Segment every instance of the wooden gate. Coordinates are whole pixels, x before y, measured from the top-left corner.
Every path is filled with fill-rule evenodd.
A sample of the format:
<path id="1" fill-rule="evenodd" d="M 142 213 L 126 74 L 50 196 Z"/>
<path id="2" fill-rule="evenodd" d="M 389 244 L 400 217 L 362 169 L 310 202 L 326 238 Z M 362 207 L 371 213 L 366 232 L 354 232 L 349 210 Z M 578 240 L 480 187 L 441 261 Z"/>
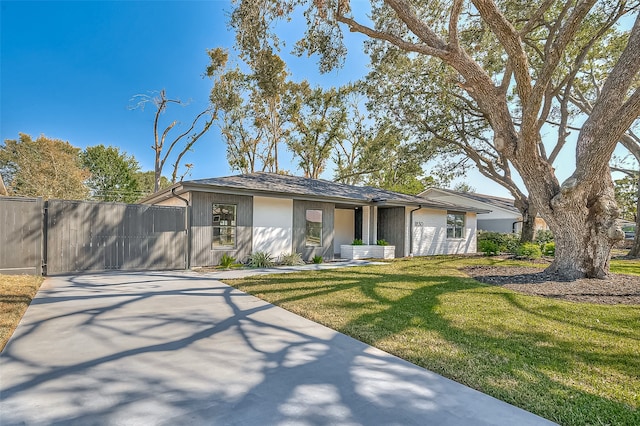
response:
<path id="1" fill-rule="evenodd" d="M 159 206 L 60 200 L 48 200 L 46 210 L 46 274 L 52 274 L 85 271 L 112 270 L 116 269 L 129 270 L 152 270 L 185 269 L 187 265 L 187 247 L 186 208 Z"/>

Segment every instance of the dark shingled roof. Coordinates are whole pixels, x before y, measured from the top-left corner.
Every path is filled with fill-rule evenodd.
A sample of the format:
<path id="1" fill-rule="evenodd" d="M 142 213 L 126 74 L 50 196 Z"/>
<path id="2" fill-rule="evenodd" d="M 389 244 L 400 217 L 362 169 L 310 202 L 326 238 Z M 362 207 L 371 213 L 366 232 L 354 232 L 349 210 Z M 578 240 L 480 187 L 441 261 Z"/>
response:
<path id="1" fill-rule="evenodd" d="M 227 192 L 232 191 L 237 193 L 277 195 L 308 199 L 331 200 L 335 202 L 356 203 L 369 203 L 378 201 L 387 205 L 419 205 L 442 209 L 455 209 L 465 211 L 478 211 L 478 209 L 463 208 L 449 203 L 427 200 L 423 198 L 366 186 L 362 187 L 350 185 L 324 180 L 262 172 L 248 174 L 186 181 L 172 187 L 178 189 L 181 185 L 184 190 L 216 191 L 221 190 Z M 157 199 L 161 194 L 171 192 L 171 187 L 146 198 L 150 200 Z"/>

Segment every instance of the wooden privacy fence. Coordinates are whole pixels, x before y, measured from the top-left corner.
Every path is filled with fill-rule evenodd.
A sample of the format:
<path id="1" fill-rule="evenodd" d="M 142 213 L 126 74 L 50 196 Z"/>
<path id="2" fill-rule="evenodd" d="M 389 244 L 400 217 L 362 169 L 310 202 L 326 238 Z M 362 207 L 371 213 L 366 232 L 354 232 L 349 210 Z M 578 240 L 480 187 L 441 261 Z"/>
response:
<path id="1" fill-rule="evenodd" d="M 0 197 L 0 272 L 26 272 L 50 274 L 57 274 L 86 271 L 115 270 L 151 270 L 184 269 L 188 267 L 186 207 L 174 207 L 60 200 L 21 199 Z M 34 253 L 24 256 L 15 252 L 27 253 L 28 249 L 41 254 L 37 260 Z M 29 214 L 20 214 L 20 208 L 26 211 L 26 205 L 30 206 Z"/>
<path id="2" fill-rule="evenodd" d="M 0 197 L 0 273 L 22 274 L 20 273 L 42 275 L 43 255 L 43 199 Z"/>

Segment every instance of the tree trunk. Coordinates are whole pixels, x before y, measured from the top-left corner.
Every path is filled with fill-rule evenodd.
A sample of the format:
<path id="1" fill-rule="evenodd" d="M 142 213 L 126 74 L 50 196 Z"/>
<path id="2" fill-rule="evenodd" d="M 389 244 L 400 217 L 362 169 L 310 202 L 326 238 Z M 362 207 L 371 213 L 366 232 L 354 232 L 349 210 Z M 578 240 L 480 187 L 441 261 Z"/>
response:
<path id="1" fill-rule="evenodd" d="M 5 186 L 2 176 L 0 174 L 0 196 L 8 196 L 8 192 Z"/>
<path id="2" fill-rule="evenodd" d="M 610 178 L 606 178 L 590 187 L 588 193 L 576 187 L 572 188 L 563 187 L 562 192 L 553 198 L 548 205 L 552 208 L 541 210 L 545 219 L 554 235 L 555 245 L 555 258 L 552 264 L 548 267 L 546 271 L 560 274 L 563 278 L 572 280 L 585 277 L 605 279 L 608 274 L 611 249 L 615 243 L 625 237 L 616 222 L 618 211 L 613 192 L 613 184 Z"/>
<path id="3" fill-rule="evenodd" d="M 521 235 L 520 239 L 520 243 L 530 243 L 534 241 L 535 235 L 535 223 L 537 215 L 537 212 L 528 202 L 526 207 L 521 208 L 521 213 L 523 218 L 522 225 Z"/>

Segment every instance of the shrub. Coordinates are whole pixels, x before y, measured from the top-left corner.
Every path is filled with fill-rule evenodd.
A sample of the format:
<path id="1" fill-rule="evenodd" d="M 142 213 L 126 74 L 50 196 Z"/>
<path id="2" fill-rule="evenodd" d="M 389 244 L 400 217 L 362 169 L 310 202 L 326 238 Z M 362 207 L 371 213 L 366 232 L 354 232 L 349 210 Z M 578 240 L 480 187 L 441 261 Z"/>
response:
<path id="1" fill-rule="evenodd" d="M 481 252 L 488 253 L 482 249 L 484 248 L 495 254 L 503 253 L 516 253 L 519 245 L 519 234 L 513 234 L 493 232 L 480 232 L 478 235 L 478 247 Z M 487 241 L 494 243 L 492 244 L 488 244 L 484 242 Z"/>
<path id="2" fill-rule="evenodd" d="M 294 266 L 303 265 L 305 264 L 300 253 L 292 252 L 293 253 L 283 254 L 280 256 L 279 263 L 286 266 Z"/>
<path id="3" fill-rule="evenodd" d="M 269 253 L 265 252 L 255 252 L 249 256 L 248 261 L 248 265 L 253 268 L 266 268 L 274 266 L 274 259 Z"/>
<path id="4" fill-rule="evenodd" d="M 543 255 L 548 256 L 555 256 L 555 243 L 553 242 L 546 242 L 548 243 L 544 244 L 542 251 Z"/>
<path id="5" fill-rule="evenodd" d="M 500 253 L 499 246 L 495 241 L 489 240 L 482 240 L 478 242 L 478 250 L 488 256 L 494 256 L 499 254 Z"/>
<path id="6" fill-rule="evenodd" d="M 236 262 L 235 258 L 225 253 L 222 257 L 220 261 L 220 266 L 226 269 L 227 269 Z"/>
<path id="7" fill-rule="evenodd" d="M 351 244 L 352 245 L 363 245 L 363 243 L 362 239 L 354 239 Z"/>
<path id="8" fill-rule="evenodd" d="M 384 239 L 380 239 L 376 241 L 377 245 L 382 246 L 387 246 L 388 244 L 388 242 Z"/>
<path id="9" fill-rule="evenodd" d="M 323 257 L 319 255 L 316 255 L 312 258 L 312 262 L 315 264 L 321 264 L 323 261 Z"/>
<path id="10" fill-rule="evenodd" d="M 538 259 L 542 256 L 542 252 L 539 245 L 535 243 L 524 243 L 518 248 L 516 253 L 518 257 L 529 259 Z"/>
<path id="11" fill-rule="evenodd" d="M 538 230 L 535 237 L 535 242 L 538 244 L 542 247 L 546 244 L 554 241 L 553 233 L 549 230 Z"/>

